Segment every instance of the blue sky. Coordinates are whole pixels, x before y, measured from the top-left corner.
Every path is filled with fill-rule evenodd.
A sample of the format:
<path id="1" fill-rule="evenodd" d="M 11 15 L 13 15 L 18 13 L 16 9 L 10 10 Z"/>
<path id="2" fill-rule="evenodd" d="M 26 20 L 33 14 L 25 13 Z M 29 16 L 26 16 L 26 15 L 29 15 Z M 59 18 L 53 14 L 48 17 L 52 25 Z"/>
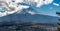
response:
<path id="1" fill-rule="evenodd" d="M 60 0 L 53 0 L 53 2 L 52 3 L 47 5 L 42 5 L 40 8 L 32 7 L 36 9 L 35 10 L 42 14 L 53 16 L 57 16 L 56 15 L 57 10 L 59 13 L 60 9 Z M 59 4 L 59 6 L 55 5 L 52 4 L 54 3 Z"/>

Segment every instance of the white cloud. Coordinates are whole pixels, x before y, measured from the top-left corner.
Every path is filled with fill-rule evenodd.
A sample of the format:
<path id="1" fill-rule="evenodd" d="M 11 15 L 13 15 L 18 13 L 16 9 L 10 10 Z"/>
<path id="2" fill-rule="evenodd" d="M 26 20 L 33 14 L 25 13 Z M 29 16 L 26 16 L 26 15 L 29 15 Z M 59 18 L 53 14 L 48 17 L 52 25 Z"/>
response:
<path id="1" fill-rule="evenodd" d="M 5 1 L 5 0 L 3 0 L 4 2 L 0 3 L 1 4 L 4 3 L 3 6 L 6 7 L 7 10 L 9 11 L 5 12 L 2 13 L 0 12 L 0 17 L 3 17 L 3 16 L 9 15 L 9 14 L 13 14 L 20 11 L 21 12 L 22 9 L 24 9 L 24 8 L 26 9 L 29 8 L 29 6 L 19 5 L 19 6 L 17 5 L 16 1 L 15 3 L 10 1 Z M 9 3 L 10 2 L 10 4 L 8 6 L 4 4 L 8 2 Z M 14 10 L 11 10 L 11 8 L 14 8 Z M 2 7 L 2 6 L 0 8 Z M 10 8 L 10 7 L 12 7 Z M 5 3 L 4 3 L 5 2 Z M 18 7 L 17 6 L 18 6 Z M 11 11 L 10 10 L 11 10 Z"/>
<path id="2" fill-rule="evenodd" d="M 45 4 L 49 4 L 53 2 L 53 0 L 45 0 L 44 3 Z"/>
<path id="3" fill-rule="evenodd" d="M 37 7 L 41 7 L 43 5 L 47 5 L 53 2 L 53 0 L 39 0 L 35 3 L 37 3 Z"/>
<path id="4" fill-rule="evenodd" d="M 59 4 L 55 3 L 53 3 L 53 5 L 58 6 L 60 6 Z"/>
<path id="5" fill-rule="evenodd" d="M 0 11 L 0 17 L 6 16 L 8 14 L 4 13 L 1 13 Z"/>
<path id="6" fill-rule="evenodd" d="M 36 4 L 36 7 L 41 7 L 42 5 L 47 5 L 53 2 L 53 0 L 22 0 L 22 2 L 25 2 L 30 4 Z M 18 0 L 17 0 L 18 1 Z M 20 0 L 19 1 L 20 1 Z"/>

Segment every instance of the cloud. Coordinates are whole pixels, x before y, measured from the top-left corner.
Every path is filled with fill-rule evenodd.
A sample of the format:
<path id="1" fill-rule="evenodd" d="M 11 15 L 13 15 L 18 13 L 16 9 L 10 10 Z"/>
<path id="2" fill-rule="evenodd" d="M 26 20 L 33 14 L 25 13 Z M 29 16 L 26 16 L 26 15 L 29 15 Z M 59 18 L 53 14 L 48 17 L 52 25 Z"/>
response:
<path id="1" fill-rule="evenodd" d="M 53 5 L 58 6 L 60 6 L 59 4 L 55 3 L 53 3 Z"/>
<path id="2" fill-rule="evenodd" d="M 53 2 L 53 0 L 17 0 L 15 1 L 18 2 L 20 1 L 20 3 L 23 2 L 30 4 L 35 4 L 36 6 L 37 7 L 41 7 L 43 5 L 47 5 Z"/>
<path id="3" fill-rule="evenodd" d="M 45 4 L 49 4 L 53 2 L 53 0 L 45 0 L 44 3 Z"/>
<path id="4" fill-rule="evenodd" d="M 36 7 L 41 7 L 43 5 L 47 5 L 53 2 L 53 0 L 39 0 L 35 3 L 37 3 Z"/>
<path id="5" fill-rule="evenodd" d="M 38 7 L 41 7 L 43 5 L 47 5 L 53 2 L 53 0 L 28 0 L 30 1 L 26 0 L 17 0 L 14 2 L 11 1 L 13 0 L 2 0 L 8 4 L 8 8 L 6 5 L 7 10 L 8 9 L 11 9 L 9 7 L 11 7 L 16 8 L 14 10 L 2 13 L 0 13 L 1 18 L 3 16 L 1 15 L 6 16 L 8 14 L 12 14 L 20 11 L 20 13 L 22 9 L 26 9 L 30 7 L 31 6 L 19 5 L 16 4 L 20 2 L 21 4 L 22 2 L 30 4 L 35 4 L 37 8 Z M 32 11 L 28 11 L 28 13 L 32 14 L 36 14 L 36 13 Z M 55 3 L 55 5 L 56 5 L 56 4 Z M 18 7 L 17 8 L 17 6 L 18 6 Z M 6 13 L 7 13 L 7 14 L 6 15 Z"/>
<path id="6" fill-rule="evenodd" d="M 20 11 L 21 12 L 22 9 L 26 9 L 29 8 L 29 6 L 19 5 L 19 6 L 17 5 L 17 3 L 14 3 L 10 1 L 6 1 L 4 0 L 3 2 L 0 3 L 0 4 L 2 4 L 2 6 L 0 8 L 2 8 L 2 9 L 5 10 L 3 9 L 3 5 L 7 10 L 6 10 L 5 12 L 1 13 L 1 11 L 0 11 L 0 17 L 2 17 L 10 14 L 13 14 Z M 5 4 L 6 2 L 7 4 L 10 2 L 10 4 L 8 6 Z M 11 10 L 11 9 L 14 9 L 14 10 Z M 6 12 L 6 11 L 8 11 Z M 8 3 L 7 3 L 8 2 Z M 3 3 L 3 4 L 2 3 Z M 18 6 L 18 7 L 17 6 Z"/>

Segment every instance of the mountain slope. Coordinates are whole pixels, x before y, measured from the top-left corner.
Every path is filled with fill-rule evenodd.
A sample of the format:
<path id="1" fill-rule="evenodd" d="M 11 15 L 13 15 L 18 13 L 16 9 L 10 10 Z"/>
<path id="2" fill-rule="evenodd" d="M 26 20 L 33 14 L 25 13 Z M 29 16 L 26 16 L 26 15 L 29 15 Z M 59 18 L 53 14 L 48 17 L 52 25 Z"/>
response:
<path id="1" fill-rule="evenodd" d="M 25 14 L 14 14 L 8 15 L 4 17 L 1 17 L 0 19 L 1 23 L 3 21 L 7 21 L 8 22 L 12 20 L 13 21 L 20 21 L 27 22 L 31 22 L 44 23 L 56 23 L 58 21 L 58 17 L 50 16 L 37 14 L 32 15 L 27 13 Z"/>

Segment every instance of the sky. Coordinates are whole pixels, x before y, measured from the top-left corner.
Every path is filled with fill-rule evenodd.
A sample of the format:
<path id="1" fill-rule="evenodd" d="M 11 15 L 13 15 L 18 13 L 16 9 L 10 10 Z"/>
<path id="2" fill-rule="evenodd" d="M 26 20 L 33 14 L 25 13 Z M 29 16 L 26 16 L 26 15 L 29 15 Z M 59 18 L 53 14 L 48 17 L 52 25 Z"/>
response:
<path id="1" fill-rule="evenodd" d="M 39 8 L 37 10 L 39 13 L 52 16 L 57 16 L 56 12 L 60 12 L 60 0 L 53 0 L 53 2 L 47 5 L 43 5 Z"/>
<path id="2" fill-rule="evenodd" d="M 6 13 L 8 13 L 8 14 L 12 14 L 19 11 L 22 11 L 21 9 L 23 9 L 27 7 L 28 8 L 30 7 L 35 10 L 34 11 L 37 11 L 39 14 L 49 15 L 49 16 L 57 16 L 56 12 L 60 12 L 60 0 L 27 0 L 27 1 L 25 1 L 25 4 L 27 4 L 27 6 L 26 5 L 21 5 L 22 4 L 18 5 L 18 8 L 17 5 L 20 2 L 20 3 L 23 2 L 24 3 L 23 0 L 15 0 L 15 2 L 13 3 L 12 0 L 6 0 L 7 3 L 8 3 L 8 7 L 15 7 L 15 10 L 14 11 L 8 12 L 5 13 L 5 12 L 4 13 L 0 13 L 0 17 L 2 17 L 2 16 L 6 16 L 7 14 Z M 9 10 L 10 8 L 8 8 Z M 2 0 L 5 1 L 5 0 Z M 31 13 L 31 12 L 28 12 Z M 33 11 L 32 14 L 33 14 Z M 35 4 L 36 3 L 36 4 Z M 28 7 L 27 6 L 28 6 Z M 0 8 L 1 8 L 1 7 Z M 1 11 L 1 10 L 0 10 Z"/>

